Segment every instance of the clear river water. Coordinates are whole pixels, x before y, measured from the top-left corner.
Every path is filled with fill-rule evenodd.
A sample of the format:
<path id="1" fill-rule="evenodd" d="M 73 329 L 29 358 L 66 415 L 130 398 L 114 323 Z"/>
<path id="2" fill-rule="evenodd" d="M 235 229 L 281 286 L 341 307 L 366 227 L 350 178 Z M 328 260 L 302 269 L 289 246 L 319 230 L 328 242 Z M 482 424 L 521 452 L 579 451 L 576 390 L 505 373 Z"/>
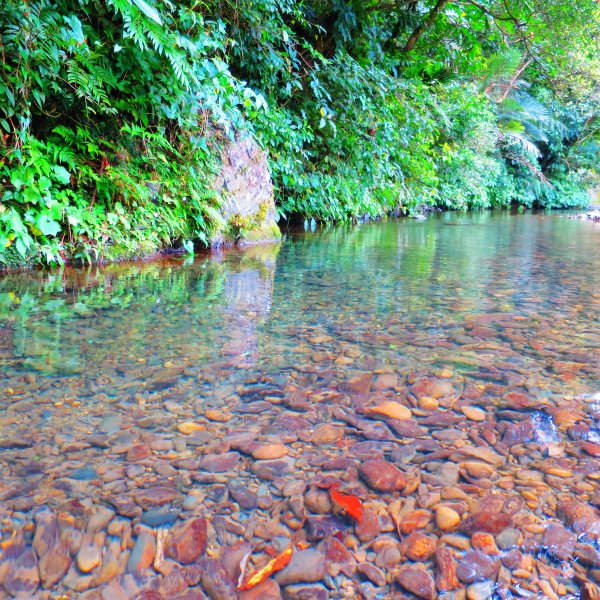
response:
<path id="1" fill-rule="evenodd" d="M 555 214 L 447 213 L 421 221 L 394 220 L 290 234 L 282 244 L 155 262 L 4 275 L 0 286 L 0 598 L 165 599 L 210 599 L 450 598 L 600 599 L 600 226 Z M 252 581 L 252 575 L 279 556 L 272 568 Z"/>

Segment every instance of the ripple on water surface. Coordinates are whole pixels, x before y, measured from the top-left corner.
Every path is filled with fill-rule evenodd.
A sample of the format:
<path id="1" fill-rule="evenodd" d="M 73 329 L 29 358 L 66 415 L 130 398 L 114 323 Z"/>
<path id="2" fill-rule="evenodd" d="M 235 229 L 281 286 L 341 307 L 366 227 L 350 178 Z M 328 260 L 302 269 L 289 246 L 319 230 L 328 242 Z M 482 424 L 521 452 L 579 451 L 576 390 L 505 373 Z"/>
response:
<path id="1" fill-rule="evenodd" d="M 0 417 L 1 526 L 0 597 L 109 599 L 342 598 L 597 598 L 600 579 L 600 320 L 599 228 L 555 216 L 484 214 L 459 218 L 445 215 L 422 222 L 390 221 L 324 232 L 291 234 L 284 244 L 182 261 L 10 275 L 0 279 L 0 388 L 4 409 Z M 277 556 L 265 581 L 256 585 L 251 576 Z"/>

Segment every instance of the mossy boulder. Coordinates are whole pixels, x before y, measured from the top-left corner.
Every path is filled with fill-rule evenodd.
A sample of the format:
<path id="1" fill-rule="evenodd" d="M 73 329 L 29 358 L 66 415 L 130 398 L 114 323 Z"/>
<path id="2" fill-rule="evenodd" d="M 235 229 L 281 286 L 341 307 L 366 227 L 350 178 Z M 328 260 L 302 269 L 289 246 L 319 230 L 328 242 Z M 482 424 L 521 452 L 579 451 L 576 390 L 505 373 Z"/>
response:
<path id="1" fill-rule="evenodd" d="M 245 134 L 238 134 L 235 140 L 226 142 L 223 151 L 221 172 L 214 182 L 213 187 L 220 196 L 222 204 L 221 209 L 224 225 L 212 236 L 211 243 L 213 247 L 264 243 L 278 241 L 282 236 L 276 222 L 276 214 L 273 193 L 273 185 L 266 155 L 260 148 L 254 139 Z"/>

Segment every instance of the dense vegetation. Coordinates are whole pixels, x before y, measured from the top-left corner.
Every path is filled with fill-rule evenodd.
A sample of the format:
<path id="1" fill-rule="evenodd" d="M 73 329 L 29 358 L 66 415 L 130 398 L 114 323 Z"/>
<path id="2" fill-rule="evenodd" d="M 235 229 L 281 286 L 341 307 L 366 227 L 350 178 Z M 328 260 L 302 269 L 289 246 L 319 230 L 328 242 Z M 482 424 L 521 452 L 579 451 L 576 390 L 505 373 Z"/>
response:
<path id="1" fill-rule="evenodd" d="M 222 140 L 243 129 L 256 137 L 268 153 L 281 218 L 297 215 L 333 221 L 433 205 L 459 209 L 510 205 L 553 207 L 585 204 L 585 187 L 593 183 L 598 165 L 600 66 L 600 5 L 594 0 L 455 0 L 149 0 L 6 0 L 0 4 L 0 262 L 60 262 L 67 258 L 94 260 L 148 251 L 171 244 L 206 242 L 219 219 L 218 201 L 211 189 Z"/>

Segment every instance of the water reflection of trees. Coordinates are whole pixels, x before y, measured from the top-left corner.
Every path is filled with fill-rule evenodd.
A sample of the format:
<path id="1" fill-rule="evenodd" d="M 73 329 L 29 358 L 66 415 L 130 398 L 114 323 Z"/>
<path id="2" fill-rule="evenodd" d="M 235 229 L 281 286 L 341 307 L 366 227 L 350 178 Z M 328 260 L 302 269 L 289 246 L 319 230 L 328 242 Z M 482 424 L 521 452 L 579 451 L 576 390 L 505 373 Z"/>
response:
<path id="1" fill-rule="evenodd" d="M 178 348 L 195 349 L 198 359 L 216 356 L 227 333 L 228 323 L 232 328 L 237 315 L 245 312 L 252 313 L 252 326 L 266 314 L 270 306 L 273 274 L 278 246 L 270 246 L 242 253 L 227 253 L 216 256 L 205 255 L 192 264 L 176 259 L 140 264 L 128 264 L 8 275 L 0 280 L 0 363 L 24 369 L 31 367 L 48 372 L 77 372 L 118 355 L 125 361 L 151 353 L 157 356 L 173 356 Z"/>

